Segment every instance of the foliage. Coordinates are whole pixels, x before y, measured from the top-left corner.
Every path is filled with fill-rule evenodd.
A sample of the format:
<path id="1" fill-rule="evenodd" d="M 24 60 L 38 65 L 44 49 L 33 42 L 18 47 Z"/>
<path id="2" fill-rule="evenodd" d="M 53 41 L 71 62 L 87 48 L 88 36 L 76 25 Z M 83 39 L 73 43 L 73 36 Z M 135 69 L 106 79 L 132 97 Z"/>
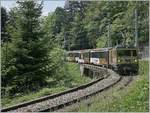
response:
<path id="1" fill-rule="evenodd" d="M 83 78 L 80 74 L 79 65 L 77 64 L 71 63 L 67 63 L 64 67 L 64 65 L 59 68 L 59 73 L 56 75 L 62 76 L 63 72 L 64 71 L 66 75 L 64 75 L 69 77 L 66 78 L 64 77 L 59 80 L 59 82 L 56 80 L 52 78 L 48 78 L 47 81 L 47 85 L 43 87 L 43 88 L 38 91 L 31 92 L 26 94 L 25 93 L 21 95 L 17 95 L 13 97 L 7 96 L 2 98 L 2 107 L 10 106 L 13 105 L 18 104 L 18 103 L 32 100 L 42 96 L 48 95 L 60 92 L 61 91 L 63 91 L 73 87 L 77 87 L 77 86 L 81 85 L 90 81 L 90 78 L 85 76 Z"/>
<path id="2" fill-rule="evenodd" d="M 6 30 L 6 25 L 8 21 L 9 18 L 6 10 L 4 7 L 1 7 L 1 41 L 4 42 L 8 41 L 9 36 L 8 35 L 7 31 Z"/>
<path id="3" fill-rule="evenodd" d="M 39 4 L 33 1 L 20 1 L 16 2 L 18 3 L 19 7 L 12 11 L 11 13 L 14 18 L 16 18 L 16 20 L 10 20 L 10 24 L 8 26 L 12 41 L 8 44 L 6 46 L 7 48 L 12 45 L 13 47 L 8 50 L 4 56 L 6 56 L 9 54 L 12 56 L 2 60 L 6 62 L 4 64 L 3 62 L 2 75 L 2 87 L 7 87 L 6 90 L 9 88 L 9 90 L 8 94 L 14 94 L 18 92 L 23 92 L 27 90 L 36 90 L 41 86 L 45 84 L 45 80 L 47 76 L 49 76 L 50 71 L 52 71 L 46 68 L 49 64 L 50 61 L 49 56 L 48 48 L 46 39 L 43 34 L 40 27 L 40 21 L 39 17 L 41 16 L 41 12 L 42 8 L 41 4 Z M 12 21 L 16 21 L 13 24 Z M 15 26 L 16 28 L 13 27 Z"/>
<path id="4" fill-rule="evenodd" d="M 108 46 L 108 40 L 110 40 L 110 46 L 114 46 L 118 44 L 129 45 L 133 45 L 135 41 L 134 39 L 135 35 L 135 9 L 137 9 L 138 13 L 138 37 L 139 43 L 147 42 L 148 38 L 148 1 L 135 1 L 137 2 L 131 1 L 91 1 L 66 1 L 65 8 L 64 6 L 65 14 L 64 13 L 60 14 L 63 15 L 67 18 L 62 19 L 66 21 L 67 25 L 60 27 L 65 30 L 61 32 L 64 34 L 65 48 L 65 49 L 69 50 L 84 49 L 99 47 L 103 47 Z M 105 41 L 106 40 L 102 46 L 96 46 L 103 42 L 103 37 Z M 108 39 L 108 29 L 110 33 L 110 39 Z M 58 10 L 57 10 L 53 13 L 57 13 Z M 110 25 L 110 30 L 109 28 Z"/>
<path id="5" fill-rule="evenodd" d="M 110 2 L 102 1 L 92 1 L 94 2 L 88 1 L 66 1 L 66 3 L 64 9 L 62 8 L 57 8 L 53 14 L 48 16 L 49 20 L 49 22 L 52 21 L 51 28 L 55 28 L 52 32 L 59 42 L 66 50 L 76 50 L 92 48 L 100 47 L 104 47 L 108 46 L 108 40 L 110 40 L 110 46 L 114 46 L 118 44 L 126 44 L 133 45 L 135 40 L 134 41 L 135 33 L 135 17 L 134 13 L 136 8 L 138 12 L 138 36 L 139 43 L 146 42 L 147 39 L 148 41 L 148 2 L 146 1 L 141 2 L 119 1 L 108 1 Z M 108 39 L 108 29 L 109 29 L 110 35 L 110 39 Z M 53 19 L 49 18 L 53 17 Z M 64 40 L 64 45 L 63 43 Z"/>
<path id="6" fill-rule="evenodd" d="M 93 48 L 100 47 L 104 47 L 108 46 L 108 30 L 110 33 L 110 45 L 114 46 L 118 44 L 125 44 L 127 43 L 133 45 L 134 41 L 134 25 L 135 21 L 134 12 L 136 8 L 138 12 L 138 35 L 139 43 L 143 43 L 148 41 L 148 22 L 148 5 L 149 7 L 148 1 L 69 1 L 67 0 L 64 8 L 57 7 L 55 11 L 51 13 L 46 17 L 41 16 L 43 4 L 42 2 L 30 0 L 25 0 L 23 1 L 18 1 L 18 6 L 13 8 L 8 12 L 6 12 L 5 8 L 1 8 L 2 12 L 2 32 L 8 33 L 10 41 L 5 41 L 3 33 L 2 36 L 2 41 L 4 41 L 1 51 L 2 55 L 2 96 L 15 95 L 20 95 L 25 92 L 27 93 L 31 91 L 39 90 L 40 88 L 48 85 L 49 83 L 47 80 L 51 79 L 58 82 L 54 83 L 58 85 L 60 84 L 65 86 L 69 85 L 73 87 L 73 84 L 68 82 L 72 80 L 71 75 L 68 71 L 67 73 L 68 67 L 64 61 L 65 53 L 64 49 L 67 50 L 76 50 Z"/>

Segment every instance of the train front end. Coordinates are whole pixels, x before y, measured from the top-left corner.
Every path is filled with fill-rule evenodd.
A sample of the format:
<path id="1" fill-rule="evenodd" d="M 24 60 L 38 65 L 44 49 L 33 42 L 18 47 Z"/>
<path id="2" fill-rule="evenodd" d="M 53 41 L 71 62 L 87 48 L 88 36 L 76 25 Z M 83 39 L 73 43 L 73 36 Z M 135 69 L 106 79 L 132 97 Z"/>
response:
<path id="1" fill-rule="evenodd" d="M 122 74 L 127 74 L 132 73 L 137 74 L 139 69 L 138 53 L 138 49 L 136 48 L 118 48 L 116 49 L 117 57 L 117 66 L 116 64 L 118 72 Z"/>

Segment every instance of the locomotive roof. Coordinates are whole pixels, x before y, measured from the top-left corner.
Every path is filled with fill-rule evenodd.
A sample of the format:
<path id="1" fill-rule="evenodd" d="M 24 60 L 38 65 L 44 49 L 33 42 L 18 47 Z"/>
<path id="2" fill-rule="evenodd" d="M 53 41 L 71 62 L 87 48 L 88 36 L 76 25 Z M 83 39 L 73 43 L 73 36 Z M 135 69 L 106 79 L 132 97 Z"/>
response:
<path id="1" fill-rule="evenodd" d="M 87 49 L 83 50 L 80 50 L 68 51 L 68 53 L 76 53 L 89 52 L 90 50 L 91 49 Z"/>
<path id="2" fill-rule="evenodd" d="M 101 51 L 107 51 L 111 48 L 99 48 L 95 49 L 92 49 L 91 52 L 99 51 L 103 52 Z"/>
<path id="3" fill-rule="evenodd" d="M 90 49 L 86 49 L 84 50 L 80 50 L 80 53 L 89 52 L 90 52 Z"/>
<path id="4" fill-rule="evenodd" d="M 118 45 L 113 48 L 118 49 L 136 49 L 138 48 L 134 46 L 130 46 L 124 45 L 125 46 L 122 45 Z"/>
<path id="5" fill-rule="evenodd" d="M 80 53 L 80 51 L 67 51 L 67 53 Z"/>
<path id="6" fill-rule="evenodd" d="M 117 49 L 139 49 L 135 47 L 116 47 L 118 48 L 114 48 Z"/>

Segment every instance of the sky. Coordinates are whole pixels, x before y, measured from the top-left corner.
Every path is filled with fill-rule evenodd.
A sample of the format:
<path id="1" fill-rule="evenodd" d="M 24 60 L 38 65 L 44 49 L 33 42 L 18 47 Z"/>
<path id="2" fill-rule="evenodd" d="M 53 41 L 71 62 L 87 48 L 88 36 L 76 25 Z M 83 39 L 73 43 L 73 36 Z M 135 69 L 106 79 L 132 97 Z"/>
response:
<path id="1" fill-rule="evenodd" d="M 47 16 L 49 12 L 51 12 L 56 11 L 54 10 L 58 7 L 62 7 L 63 9 L 65 2 L 65 0 L 56 0 L 58 1 L 54 0 L 44 0 L 44 2 L 42 14 L 43 16 Z M 16 6 L 17 4 L 16 5 L 16 0 L 1 0 L 1 6 L 5 7 L 7 10 L 11 10 L 9 9 L 12 8 Z"/>

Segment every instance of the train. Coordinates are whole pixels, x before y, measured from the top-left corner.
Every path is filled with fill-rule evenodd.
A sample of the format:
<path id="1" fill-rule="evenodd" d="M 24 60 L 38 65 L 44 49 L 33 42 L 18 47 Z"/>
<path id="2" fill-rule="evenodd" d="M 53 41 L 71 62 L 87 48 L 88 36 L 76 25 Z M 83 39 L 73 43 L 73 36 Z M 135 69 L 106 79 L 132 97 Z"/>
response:
<path id="1" fill-rule="evenodd" d="M 138 74 L 139 67 L 139 63 L 138 48 L 134 47 L 123 47 L 118 46 L 114 47 L 100 48 L 94 49 L 76 50 L 72 51 L 68 51 L 67 54 L 67 61 L 72 62 L 80 63 L 81 64 L 91 64 L 103 67 L 109 68 L 115 71 L 120 74 L 127 74 L 131 73 Z"/>

